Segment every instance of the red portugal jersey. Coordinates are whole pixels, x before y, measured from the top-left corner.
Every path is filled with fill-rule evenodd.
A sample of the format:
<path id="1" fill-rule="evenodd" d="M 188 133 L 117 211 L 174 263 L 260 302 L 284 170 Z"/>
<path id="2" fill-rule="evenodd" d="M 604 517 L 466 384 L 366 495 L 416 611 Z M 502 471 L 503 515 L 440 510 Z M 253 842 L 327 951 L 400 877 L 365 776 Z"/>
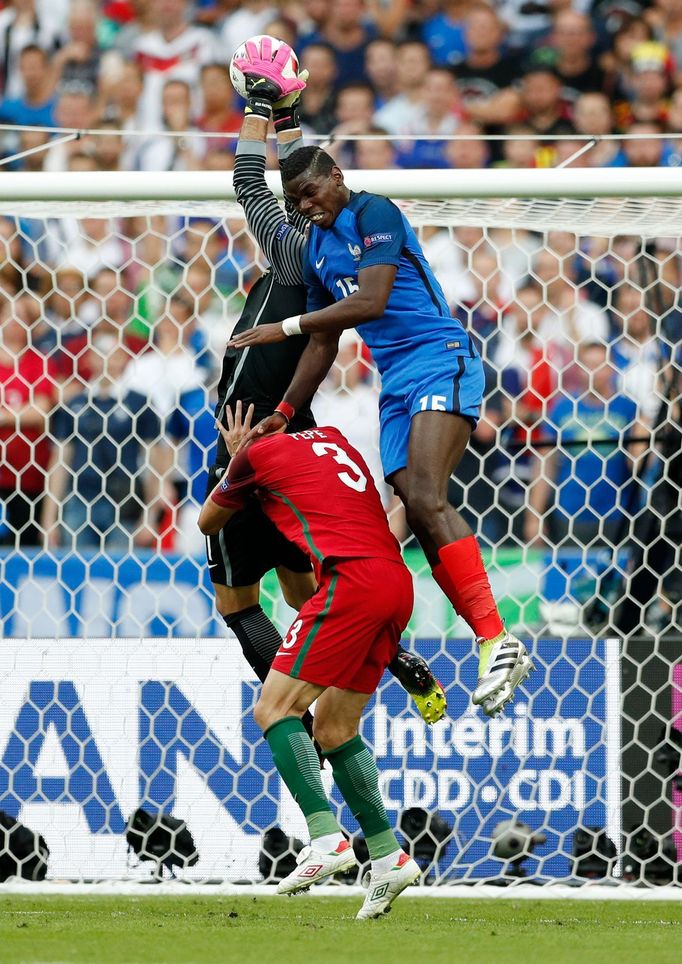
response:
<path id="1" fill-rule="evenodd" d="M 310 556 L 317 574 L 325 560 L 349 558 L 383 558 L 402 562 L 398 544 L 391 532 L 369 469 L 361 455 L 335 427 L 323 427 L 296 433 L 272 435 L 251 444 L 232 459 L 226 476 L 212 494 L 213 500 L 222 507 L 240 507 L 248 495 L 254 493 L 260 499 L 265 512 L 283 534 Z"/>

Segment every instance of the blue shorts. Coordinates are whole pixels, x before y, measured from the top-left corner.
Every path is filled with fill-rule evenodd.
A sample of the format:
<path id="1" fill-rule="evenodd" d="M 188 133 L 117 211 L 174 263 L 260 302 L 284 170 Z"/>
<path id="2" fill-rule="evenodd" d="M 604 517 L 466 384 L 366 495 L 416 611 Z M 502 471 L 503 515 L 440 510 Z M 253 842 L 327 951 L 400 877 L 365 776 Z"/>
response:
<path id="1" fill-rule="evenodd" d="M 440 351 L 417 352 L 410 357 L 410 363 L 397 378 L 391 376 L 382 390 L 379 403 L 380 425 L 380 453 L 385 479 L 407 466 L 410 429 L 413 416 L 422 411 L 443 411 L 457 414 L 469 420 L 474 429 L 480 416 L 485 380 L 482 362 L 472 347 L 455 351 L 444 348 Z"/>

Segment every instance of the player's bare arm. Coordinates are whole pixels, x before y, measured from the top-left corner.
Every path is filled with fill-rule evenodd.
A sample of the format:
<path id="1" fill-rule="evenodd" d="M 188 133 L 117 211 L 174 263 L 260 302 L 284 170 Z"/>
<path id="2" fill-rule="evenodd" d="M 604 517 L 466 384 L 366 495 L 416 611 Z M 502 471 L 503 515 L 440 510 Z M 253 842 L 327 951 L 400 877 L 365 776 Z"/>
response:
<path id="1" fill-rule="evenodd" d="M 285 394 L 282 405 L 285 411 L 277 410 L 260 422 L 244 436 L 242 444 L 261 436 L 285 431 L 290 417 L 286 410 L 293 412 L 308 398 L 314 394 L 333 364 L 338 352 L 338 336 L 336 332 L 312 335 L 300 359 L 291 383 Z M 265 327 L 279 327 L 274 325 Z"/>
<path id="2" fill-rule="evenodd" d="M 382 316 L 391 293 L 397 269 L 392 265 L 373 265 L 363 269 L 358 274 L 358 290 L 341 301 L 319 310 L 303 314 L 297 319 L 286 319 L 280 323 L 258 326 L 235 336 L 228 344 L 229 348 L 243 349 L 250 345 L 282 341 L 294 332 L 287 330 L 287 323 L 297 321 L 300 334 L 336 333 L 372 321 Z"/>
<path id="3" fill-rule="evenodd" d="M 234 415 L 230 406 L 226 406 L 225 412 L 228 424 L 226 428 L 218 419 L 215 423 L 231 456 L 235 455 L 242 442 L 251 429 L 251 423 L 254 411 L 254 404 L 250 405 L 244 418 L 241 401 L 236 402 Z M 213 535 L 219 532 L 241 506 L 232 506 L 228 507 L 217 504 L 213 498 L 214 494 L 220 490 L 223 483 L 222 479 L 207 498 L 200 513 L 198 524 L 200 531 L 206 535 Z"/>

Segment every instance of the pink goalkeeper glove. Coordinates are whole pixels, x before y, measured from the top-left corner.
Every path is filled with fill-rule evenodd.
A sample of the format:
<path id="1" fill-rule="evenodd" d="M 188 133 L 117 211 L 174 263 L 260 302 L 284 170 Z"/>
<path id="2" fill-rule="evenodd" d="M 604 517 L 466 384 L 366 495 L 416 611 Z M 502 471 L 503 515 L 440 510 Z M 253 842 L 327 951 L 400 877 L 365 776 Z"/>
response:
<path id="1" fill-rule="evenodd" d="M 290 59 L 294 55 L 292 50 L 286 43 L 282 43 L 273 57 L 273 48 L 270 38 L 264 36 L 260 42 L 260 50 L 257 43 L 250 41 L 245 42 L 246 58 L 235 58 L 234 62 L 236 67 L 248 78 L 268 80 L 277 90 L 277 97 L 273 97 L 273 102 L 305 88 L 305 81 L 297 76 L 285 77 L 283 72 L 289 63 Z M 259 85 L 262 90 L 265 85 Z"/>

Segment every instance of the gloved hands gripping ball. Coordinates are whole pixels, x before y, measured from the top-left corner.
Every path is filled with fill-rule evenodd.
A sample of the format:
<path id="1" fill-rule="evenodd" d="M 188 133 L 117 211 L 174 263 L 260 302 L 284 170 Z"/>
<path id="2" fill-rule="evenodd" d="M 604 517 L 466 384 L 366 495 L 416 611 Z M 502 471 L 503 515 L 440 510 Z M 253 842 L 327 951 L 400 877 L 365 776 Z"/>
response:
<path id="1" fill-rule="evenodd" d="M 298 76 L 298 60 L 293 50 L 285 43 L 267 35 L 258 35 L 244 42 L 233 56 L 230 66 L 230 76 L 235 90 L 248 101 L 245 113 L 252 113 L 269 119 L 274 104 L 299 93 L 305 86 L 305 79 Z"/>

